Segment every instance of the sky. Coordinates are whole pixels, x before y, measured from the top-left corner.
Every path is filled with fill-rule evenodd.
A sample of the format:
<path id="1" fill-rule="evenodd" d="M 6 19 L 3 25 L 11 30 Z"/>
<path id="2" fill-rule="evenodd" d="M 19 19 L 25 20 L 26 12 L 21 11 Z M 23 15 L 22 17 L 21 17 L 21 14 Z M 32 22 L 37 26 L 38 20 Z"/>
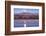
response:
<path id="1" fill-rule="evenodd" d="M 33 9 L 21 8 L 14 8 L 14 13 L 16 14 L 25 12 L 26 13 L 39 13 L 39 9 Z"/>

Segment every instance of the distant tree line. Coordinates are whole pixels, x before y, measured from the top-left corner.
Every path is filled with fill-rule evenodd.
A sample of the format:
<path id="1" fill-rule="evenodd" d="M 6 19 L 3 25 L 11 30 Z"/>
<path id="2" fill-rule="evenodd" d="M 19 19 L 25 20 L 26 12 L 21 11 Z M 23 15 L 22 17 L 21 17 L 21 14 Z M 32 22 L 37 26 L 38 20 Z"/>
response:
<path id="1" fill-rule="evenodd" d="M 39 19 L 39 15 L 24 15 L 26 16 L 20 15 L 14 15 L 14 19 Z"/>

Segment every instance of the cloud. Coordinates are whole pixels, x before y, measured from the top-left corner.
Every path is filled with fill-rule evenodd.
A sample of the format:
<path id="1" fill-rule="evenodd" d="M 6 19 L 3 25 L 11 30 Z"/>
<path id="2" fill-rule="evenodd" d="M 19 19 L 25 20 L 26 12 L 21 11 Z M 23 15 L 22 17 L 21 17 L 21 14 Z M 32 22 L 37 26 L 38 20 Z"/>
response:
<path id="1" fill-rule="evenodd" d="M 19 8 L 15 8 L 14 11 L 15 14 L 20 13 L 26 12 L 27 13 L 39 13 L 39 9 L 31 9 Z"/>

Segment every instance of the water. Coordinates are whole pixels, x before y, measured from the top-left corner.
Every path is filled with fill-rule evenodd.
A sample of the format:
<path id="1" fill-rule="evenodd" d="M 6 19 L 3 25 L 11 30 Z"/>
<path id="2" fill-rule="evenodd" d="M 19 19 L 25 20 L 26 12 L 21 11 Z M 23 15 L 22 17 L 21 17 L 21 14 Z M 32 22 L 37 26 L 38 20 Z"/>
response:
<path id="1" fill-rule="evenodd" d="M 39 25 L 39 20 L 37 19 L 31 19 L 27 20 L 23 19 L 25 20 L 14 20 L 14 27 L 24 27 L 24 24 L 26 24 L 26 27 L 38 27 Z"/>

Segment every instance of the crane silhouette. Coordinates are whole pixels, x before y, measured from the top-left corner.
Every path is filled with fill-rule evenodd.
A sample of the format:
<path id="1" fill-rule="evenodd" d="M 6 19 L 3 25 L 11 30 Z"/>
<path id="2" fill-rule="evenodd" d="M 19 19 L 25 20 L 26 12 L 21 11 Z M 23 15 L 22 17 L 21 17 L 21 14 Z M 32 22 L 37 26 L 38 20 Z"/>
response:
<path id="1" fill-rule="evenodd" d="M 26 27 L 26 21 L 24 19 L 24 27 Z"/>

